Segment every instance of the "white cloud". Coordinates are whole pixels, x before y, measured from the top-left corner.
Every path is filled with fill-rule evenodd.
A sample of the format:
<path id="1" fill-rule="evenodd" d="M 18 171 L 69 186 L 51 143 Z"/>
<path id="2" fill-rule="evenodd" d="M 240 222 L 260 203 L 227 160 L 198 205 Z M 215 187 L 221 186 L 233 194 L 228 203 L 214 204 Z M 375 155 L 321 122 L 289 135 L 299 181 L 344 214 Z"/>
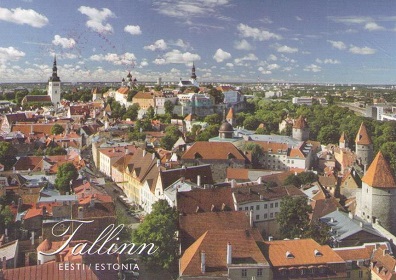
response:
<path id="1" fill-rule="evenodd" d="M 160 40 L 157 40 L 154 44 L 146 46 L 144 46 L 144 49 L 147 50 L 155 51 L 158 50 L 163 50 L 167 49 L 167 45 L 165 41 L 162 39 L 158 39 Z"/>
<path id="2" fill-rule="evenodd" d="M 134 65 L 136 58 L 134 54 L 132 53 L 128 53 L 128 52 L 121 55 L 120 55 L 113 53 L 108 53 L 104 55 L 103 54 L 95 55 L 90 56 L 90 60 L 95 61 L 101 62 L 104 61 L 111 63 L 115 65 Z"/>
<path id="3" fill-rule="evenodd" d="M 289 47 L 289 46 L 284 45 L 282 46 L 277 47 L 277 51 L 281 53 L 293 53 L 298 52 L 298 48 Z"/>
<path id="4" fill-rule="evenodd" d="M 226 63 L 226 66 L 230 68 L 233 68 L 234 66 L 234 64 L 230 63 Z"/>
<path id="5" fill-rule="evenodd" d="M 22 25 L 24 24 L 29 25 L 36 28 L 40 28 L 43 27 L 48 24 L 49 21 L 47 17 L 31 9 L 24 9 L 20 8 L 12 9 L 0 8 L 0 20 L 1 20 L 18 24 Z"/>
<path id="6" fill-rule="evenodd" d="M 320 64 L 340 64 L 340 61 L 336 59 L 327 59 L 329 58 L 322 60 L 318 58 L 315 61 Z"/>
<path id="7" fill-rule="evenodd" d="M 148 66 L 149 64 L 146 59 L 143 59 L 140 64 L 140 68 L 142 68 Z"/>
<path id="8" fill-rule="evenodd" d="M 142 33 L 142 32 L 139 25 L 128 25 L 124 27 L 124 31 L 131 34 L 132 35 L 141 35 Z"/>
<path id="9" fill-rule="evenodd" d="M 106 8 L 101 9 L 103 10 L 98 10 L 98 9 L 85 6 L 80 6 L 78 10 L 81 13 L 85 15 L 89 18 L 86 24 L 87 27 L 96 32 L 102 33 L 106 34 L 113 33 L 113 28 L 110 24 L 106 22 L 108 18 L 115 17 L 115 14 L 110 10 Z"/>
<path id="10" fill-rule="evenodd" d="M 297 16 L 295 16 L 295 19 L 298 21 L 302 21 L 303 19 L 301 17 Z"/>
<path id="11" fill-rule="evenodd" d="M 319 72 L 323 69 L 319 66 L 314 64 L 313 64 L 306 66 L 304 69 L 304 71 L 311 72 L 315 72 L 313 73 Z"/>
<path id="12" fill-rule="evenodd" d="M 227 5 L 229 4 L 229 0 L 199 0 L 195 1 L 185 0 L 157 0 L 152 3 L 155 10 L 159 13 L 170 17 L 174 17 L 189 20 L 195 17 L 213 17 L 214 14 L 218 16 L 215 18 L 224 19 L 225 17 L 221 15 L 217 12 L 216 8 Z"/>
<path id="13" fill-rule="evenodd" d="M 59 35 L 55 35 L 53 40 L 52 43 L 57 46 L 60 46 L 65 49 L 73 48 L 76 44 L 75 40 L 72 38 L 64 38 Z"/>
<path id="14" fill-rule="evenodd" d="M 369 22 L 365 24 L 364 29 L 368 30 L 369 31 L 377 31 L 384 30 L 386 29 L 382 26 L 381 26 L 374 22 Z"/>
<path id="15" fill-rule="evenodd" d="M 277 60 L 277 56 L 273 54 L 271 54 L 268 56 L 268 60 L 272 61 L 276 61 Z"/>
<path id="16" fill-rule="evenodd" d="M 4 48 L 0 47 L 0 62 L 4 63 L 8 61 L 15 61 L 25 56 L 25 53 L 16 49 L 13 47 Z"/>
<path id="17" fill-rule="evenodd" d="M 181 39 L 179 39 L 175 41 L 169 41 L 168 44 L 174 46 L 182 48 L 180 49 L 186 50 L 190 48 L 190 44 L 189 43 L 185 42 Z"/>
<path id="18" fill-rule="evenodd" d="M 267 68 L 261 67 L 259 67 L 258 70 L 259 71 L 263 74 L 266 75 L 272 74 L 272 72 L 271 71 L 266 69 Z"/>
<path id="19" fill-rule="evenodd" d="M 253 48 L 249 42 L 244 39 L 240 40 L 242 41 L 238 41 L 234 43 L 234 48 L 240 50 L 252 50 Z"/>
<path id="20" fill-rule="evenodd" d="M 238 30 L 240 34 L 240 36 L 247 38 L 252 38 L 259 41 L 264 41 L 272 39 L 276 39 L 279 40 L 283 37 L 279 35 L 268 31 L 266 30 L 261 30 L 258 28 L 251 27 L 245 24 L 240 23 L 237 27 Z"/>
<path id="21" fill-rule="evenodd" d="M 173 64 L 171 63 L 178 64 L 183 64 L 190 65 L 192 61 L 193 63 L 194 61 L 198 61 L 202 58 L 197 54 L 195 54 L 188 52 L 183 53 L 179 50 L 175 49 L 165 54 L 162 58 L 158 58 L 153 61 L 153 63 L 158 65 L 169 64 Z"/>
<path id="22" fill-rule="evenodd" d="M 332 46 L 332 47 L 337 49 L 342 50 L 346 49 L 346 45 L 341 41 L 337 41 L 327 40 L 327 42 L 329 42 Z"/>
<path id="23" fill-rule="evenodd" d="M 258 59 L 258 58 L 255 54 L 252 53 L 248 54 L 248 55 L 241 58 L 238 58 L 234 59 L 234 61 L 236 65 L 243 65 L 243 62 L 246 61 L 257 61 Z"/>
<path id="24" fill-rule="evenodd" d="M 341 17 L 335 16 L 329 16 L 328 18 L 333 21 L 338 23 L 351 24 L 363 24 L 367 22 L 372 21 L 372 18 L 370 17 L 352 16 L 339 16 Z"/>
<path id="25" fill-rule="evenodd" d="M 359 47 L 352 45 L 351 45 L 349 49 L 349 53 L 350 52 L 354 54 L 365 55 L 370 55 L 376 53 L 376 50 L 369 47 Z"/>
<path id="26" fill-rule="evenodd" d="M 222 50 L 223 49 L 218 49 L 212 58 L 218 62 L 222 62 L 227 59 L 230 59 L 231 58 L 231 54 L 227 52 Z"/>
<path id="27" fill-rule="evenodd" d="M 274 70 L 278 69 L 281 67 L 277 64 L 269 64 L 267 67 L 267 69 L 271 71 Z"/>

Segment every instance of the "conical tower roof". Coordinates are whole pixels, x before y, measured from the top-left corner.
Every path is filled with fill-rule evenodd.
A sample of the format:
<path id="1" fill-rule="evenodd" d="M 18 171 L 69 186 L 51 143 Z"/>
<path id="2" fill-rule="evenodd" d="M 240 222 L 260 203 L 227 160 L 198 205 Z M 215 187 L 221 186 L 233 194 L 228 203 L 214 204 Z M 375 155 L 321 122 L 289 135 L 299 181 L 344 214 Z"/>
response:
<path id="1" fill-rule="evenodd" d="M 369 135 L 366 127 L 363 121 L 360 127 L 355 140 L 356 144 L 363 145 L 368 145 L 372 144 L 372 141 Z"/>
<path id="2" fill-rule="evenodd" d="M 347 139 L 346 134 L 345 136 L 345 132 L 342 132 L 342 133 L 339 140 L 340 143 L 345 143 Z"/>
<path id="3" fill-rule="evenodd" d="M 303 116 L 302 115 L 297 119 L 296 119 L 294 123 L 293 128 L 301 129 L 306 128 L 308 128 L 308 124 Z"/>
<path id="4" fill-rule="evenodd" d="M 375 158 L 369 167 L 365 175 L 363 176 L 362 181 L 368 185 L 375 188 L 396 188 L 396 181 L 394 175 L 393 177 L 393 172 L 389 164 L 381 152 L 378 153 Z"/>
<path id="5" fill-rule="evenodd" d="M 226 115 L 226 119 L 234 119 L 235 117 L 234 112 L 232 106 L 228 112 L 227 117 Z"/>

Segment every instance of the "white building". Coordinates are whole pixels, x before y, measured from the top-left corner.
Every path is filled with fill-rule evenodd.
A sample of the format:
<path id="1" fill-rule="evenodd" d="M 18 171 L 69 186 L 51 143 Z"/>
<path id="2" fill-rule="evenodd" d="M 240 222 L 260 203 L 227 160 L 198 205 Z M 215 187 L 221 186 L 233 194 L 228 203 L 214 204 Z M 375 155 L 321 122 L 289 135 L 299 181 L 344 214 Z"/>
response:
<path id="1" fill-rule="evenodd" d="M 292 102 L 293 104 L 302 105 L 306 105 L 311 106 L 313 103 L 313 98 L 311 97 L 293 97 Z"/>

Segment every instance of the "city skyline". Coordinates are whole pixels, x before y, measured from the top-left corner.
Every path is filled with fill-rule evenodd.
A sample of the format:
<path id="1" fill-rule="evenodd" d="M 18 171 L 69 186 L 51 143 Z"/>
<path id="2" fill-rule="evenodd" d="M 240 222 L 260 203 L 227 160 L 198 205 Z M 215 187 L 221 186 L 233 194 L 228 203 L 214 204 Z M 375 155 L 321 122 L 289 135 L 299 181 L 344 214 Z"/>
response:
<path id="1" fill-rule="evenodd" d="M 57 57 L 59 75 L 64 82 L 104 81 L 121 81 L 129 72 L 140 81 L 154 81 L 160 76 L 164 82 L 189 78 L 193 61 L 197 70 L 198 81 L 203 82 L 219 81 L 224 82 L 274 82 L 396 84 L 395 67 L 395 57 L 392 51 L 396 48 L 396 3 L 388 1 L 276 1 L 206 0 L 190 1 L 184 0 L 138 1 L 58 1 L 56 6 L 50 2 L 42 3 L 36 0 L 4 0 L 0 5 L 0 30 L 3 35 L 0 45 L 0 83 L 11 82 L 46 82 L 51 73 L 53 57 Z"/>

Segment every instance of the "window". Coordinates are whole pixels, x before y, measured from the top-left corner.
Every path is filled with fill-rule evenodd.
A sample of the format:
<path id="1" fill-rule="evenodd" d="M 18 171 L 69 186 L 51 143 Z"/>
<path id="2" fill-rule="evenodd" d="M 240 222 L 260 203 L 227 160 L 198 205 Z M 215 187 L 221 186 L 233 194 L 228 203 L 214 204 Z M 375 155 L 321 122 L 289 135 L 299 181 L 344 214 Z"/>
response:
<path id="1" fill-rule="evenodd" d="M 270 218 L 273 218 L 273 213 L 270 213 Z"/>
<path id="2" fill-rule="evenodd" d="M 241 276 L 243 277 L 247 277 L 247 269 L 242 269 L 241 272 Z"/>
<path id="3" fill-rule="evenodd" d="M 258 277 L 263 276 L 263 269 L 262 268 L 258 268 L 257 271 L 257 276 L 260 276 Z"/>
<path id="4" fill-rule="evenodd" d="M 264 214 L 264 219 L 267 219 L 268 215 L 266 214 Z"/>
<path id="5" fill-rule="evenodd" d="M 270 203 L 270 208 L 273 208 L 273 203 Z"/>
<path id="6" fill-rule="evenodd" d="M 239 211 L 242 211 L 242 207 L 239 207 Z"/>
<path id="7" fill-rule="evenodd" d="M 261 215 L 256 215 L 256 220 L 259 220 L 260 216 Z"/>
<path id="8" fill-rule="evenodd" d="M 245 210 L 248 211 L 250 209 L 247 207 L 245 207 Z"/>
<path id="9" fill-rule="evenodd" d="M 260 205 L 256 205 L 256 210 L 260 210 Z"/>
<path id="10" fill-rule="evenodd" d="M 363 278 L 363 271 L 361 269 L 359 272 L 359 278 Z"/>
<path id="11" fill-rule="evenodd" d="M 279 207 L 278 206 L 278 202 L 275 203 L 275 208 Z"/>
<path id="12" fill-rule="evenodd" d="M 264 204 L 264 209 L 267 209 L 267 204 Z"/>
<path id="13" fill-rule="evenodd" d="M 351 272 L 348 271 L 347 274 L 347 278 L 350 278 L 351 276 Z"/>
<path id="14" fill-rule="evenodd" d="M 250 206 L 250 210 L 254 210 L 254 206 Z"/>

